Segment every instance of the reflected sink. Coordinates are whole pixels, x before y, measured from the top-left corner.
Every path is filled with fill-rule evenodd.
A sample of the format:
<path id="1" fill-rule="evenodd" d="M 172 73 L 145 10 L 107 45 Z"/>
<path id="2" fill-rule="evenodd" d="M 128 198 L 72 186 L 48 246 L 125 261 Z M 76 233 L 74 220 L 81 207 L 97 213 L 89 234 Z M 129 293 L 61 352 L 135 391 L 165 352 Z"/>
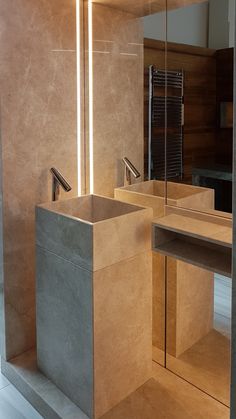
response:
<path id="1" fill-rule="evenodd" d="M 154 217 L 164 216 L 165 192 L 165 182 L 163 181 L 152 180 L 134 184 L 126 187 L 116 188 L 114 194 L 115 198 L 130 203 L 152 207 L 154 212 Z M 190 185 L 171 182 L 168 181 L 167 186 L 167 197 L 168 195 L 167 204 L 169 205 L 182 207 L 190 209 L 204 210 L 209 209 L 214 209 L 214 190 Z"/>
<path id="2" fill-rule="evenodd" d="M 187 265 L 174 259 L 168 262 L 168 269 L 172 270 L 168 280 L 171 284 L 171 289 L 176 289 L 181 290 L 186 288 L 186 271 L 188 277 L 192 278 L 191 287 L 191 291 L 195 297 L 194 306 L 190 311 L 185 309 L 189 304 L 189 293 L 181 294 L 182 304 L 178 304 L 175 293 L 170 293 L 168 303 L 173 311 L 171 314 L 173 330 L 171 334 L 171 340 L 168 341 L 174 348 L 173 352 L 176 356 L 189 348 L 201 337 L 206 335 L 213 325 L 207 322 L 205 318 L 211 318 L 212 308 L 211 304 L 205 304 L 203 310 L 202 301 L 202 294 L 207 301 L 213 301 L 213 278 L 211 273 L 199 271 L 195 266 Z M 125 187 L 114 189 L 115 198 L 130 203 L 151 207 L 155 218 L 161 217 L 165 215 L 165 204 L 187 208 L 202 210 L 214 209 L 214 190 L 205 188 L 171 182 L 168 181 L 168 200 L 165 199 L 165 182 L 153 180 L 135 184 Z M 153 260 L 153 356 L 154 360 L 164 366 L 165 364 L 165 304 L 165 256 L 155 252 L 152 254 Z M 200 319 L 198 325 L 194 332 L 184 335 L 182 330 L 190 330 L 196 318 Z M 199 294 L 199 277 L 201 280 L 201 288 L 205 291 Z"/>

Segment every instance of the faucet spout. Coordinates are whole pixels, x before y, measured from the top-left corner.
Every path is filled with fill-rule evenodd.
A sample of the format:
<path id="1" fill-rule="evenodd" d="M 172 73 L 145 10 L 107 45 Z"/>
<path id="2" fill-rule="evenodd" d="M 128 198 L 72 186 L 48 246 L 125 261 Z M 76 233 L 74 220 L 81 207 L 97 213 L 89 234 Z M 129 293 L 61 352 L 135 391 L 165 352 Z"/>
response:
<path id="1" fill-rule="evenodd" d="M 122 160 L 125 166 L 125 171 L 124 184 L 127 185 L 125 184 L 131 185 L 131 174 L 132 174 L 134 178 L 138 178 L 141 176 L 139 172 L 127 157 L 124 157 Z"/>
<path id="2" fill-rule="evenodd" d="M 53 167 L 50 171 L 51 171 L 53 177 L 52 190 L 52 199 L 53 201 L 57 201 L 59 199 L 60 187 L 60 186 L 67 192 L 71 191 L 72 188 L 62 175 L 57 169 Z"/>

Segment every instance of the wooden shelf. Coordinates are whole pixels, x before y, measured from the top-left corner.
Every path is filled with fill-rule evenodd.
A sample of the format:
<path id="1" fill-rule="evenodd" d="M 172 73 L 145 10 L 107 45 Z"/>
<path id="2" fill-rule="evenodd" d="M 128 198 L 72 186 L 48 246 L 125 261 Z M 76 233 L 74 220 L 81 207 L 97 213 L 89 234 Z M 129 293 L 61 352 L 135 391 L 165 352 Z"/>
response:
<path id="1" fill-rule="evenodd" d="M 218 273 L 231 278 L 232 240 L 232 228 L 229 224 L 229 220 L 225 220 L 219 217 L 218 224 L 215 215 L 212 219 L 213 222 L 210 222 L 211 216 L 207 214 L 204 221 L 204 215 L 201 213 L 201 219 L 194 218 L 192 213 L 190 216 L 174 214 L 170 214 L 166 216 L 153 221 L 153 250 L 163 254 L 203 268 L 212 272 Z"/>

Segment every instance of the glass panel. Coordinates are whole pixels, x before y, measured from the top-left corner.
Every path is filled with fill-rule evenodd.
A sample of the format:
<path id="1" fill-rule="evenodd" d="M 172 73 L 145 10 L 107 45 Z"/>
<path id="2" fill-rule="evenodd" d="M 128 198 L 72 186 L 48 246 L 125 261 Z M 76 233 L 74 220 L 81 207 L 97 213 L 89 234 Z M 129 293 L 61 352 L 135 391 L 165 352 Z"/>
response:
<path id="1" fill-rule="evenodd" d="M 176 1 L 168 0 L 167 25 L 167 64 L 166 109 L 167 119 L 166 142 L 166 200 L 171 212 L 181 215 L 190 215 L 184 209 L 193 210 L 194 222 L 202 219 L 202 213 L 224 217 L 227 223 L 232 216 L 232 168 L 233 146 L 233 125 L 234 19 L 232 15 L 233 1 Z M 230 399 L 231 295 L 232 279 L 203 269 L 201 263 L 196 266 L 167 256 L 166 279 L 167 283 L 166 354 L 166 367 L 172 371 L 222 403 L 229 406 Z M 208 220 L 212 227 L 214 233 L 214 220 Z M 205 236 L 208 227 L 206 222 Z"/>
<path id="2" fill-rule="evenodd" d="M 142 190 L 146 195 L 143 201 L 143 205 L 147 205 L 147 201 L 152 207 L 154 212 L 154 217 L 160 217 L 164 215 L 165 197 L 165 77 L 166 55 L 166 18 L 165 1 L 163 1 L 160 12 L 148 15 L 143 18 L 144 32 L 144 179 L 146 183 Z M 165 362 L 165 256 L 153 252 L 153 360 L 164 366 Z M 160 181 L 156 183 L 154 180 L 157 170 L 161 175 Z"/>
<path id="3" fill-rule="evenodd" d="M 165 200 L 165 160 L 164 156 L 165 142 L 165 75 L 166 53 L 166 0 L 134 0 L 130 1 L 122 0 L 97 0 L 89 2 L 88 25 L 88 44 L 86 50 L 87 77 L 88 83 L 87 90 L 89 101 L 88 111 L 89 119 L 86 123 L 88 130 L 86 154 L 87 158 L 87 191 L 146 206 L 148 201 L 148 205 L 152 207 L 155 217 L 160 217 L 164 215 Z M 165 360 L 165 257 L 154 254 L 153 260 L 153 355 L 155 360 L 164 366 Z M 149 171 L 152 164 L 151 151 L 156 158 L 156 148 L 155 142 L 156 136 L 162 140 L 162 154 L 158 164 L 162 169 L 163 176 L 161 181 L 155 186 L 150 179 Z M 155 105 L 152 96 L 156 96 L 161 104 L 161 128 L 154 126 L 153 133 L 154 137 L 150 139 L 150 121 L 151 115 L 148 111 Z M 127 157 L 141 175 L 137 179 L 131 172 L 131 177 L 127 179 L 123 158 Z M 158 86 L 153 86 L 152 81 L 156 71 L 160 76 L 160 82 Z"/>
<path id="4" fill-rule="evenodd" d="M 204 270 L 189 264 L 168 257 L 167 278 L 168 294 L 167 303 L 167 368 L 174 372 L 229 407 L 230 399 L 230 357 L 231 335 L 231 303 L 232 283 L 231 279 Z"/>
<path id="5" fill-rule="evenodd" d="M 233 1 L 181 1 L 175 2 L 168 0 L 167 29 L 167 67 L 169 80 L 167 90 L 167 139 L 166 146 L 167 196 L 169 205 L 176 206 L 210 212 L 214 209 L 228 214 L 217 214 L 225 216 L 232 213 L 232 155 L 233 133 L 233 96 L 234 14 L 232 13 Z"/>

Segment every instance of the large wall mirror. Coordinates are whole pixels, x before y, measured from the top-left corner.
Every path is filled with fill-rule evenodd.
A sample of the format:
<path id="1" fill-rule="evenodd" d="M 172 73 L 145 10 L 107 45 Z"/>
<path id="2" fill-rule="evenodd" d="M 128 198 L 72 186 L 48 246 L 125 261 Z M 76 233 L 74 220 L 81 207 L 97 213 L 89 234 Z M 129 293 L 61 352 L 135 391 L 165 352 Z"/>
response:
<path id="1" fill-rule="evenodd" d="M 216 210 L 230 214 L 232 210 L 232 172 L 233 138 L 233 98 L 234 14 L 234 1 L 209 0 L 193 2 L 197 4 L 181 7 L 177 10 L 168 9 L 167 22 L 167 147 L 166 177 L 168 181 L 167 196 L 171 205 L 178 205 L 199 210 Z M 191 185 L 185 189 L 172 183 Z"/>
<path id="2" fill-rule="evenodd" d="M 234 64 L 234 1 L 209 0 L 194 2 L 190 5 L 184 4 L 174 11 L 168 6 L 167 17 L 166 116 L 166 160 L 165 173 L 167 185 L 167 205 L 181 207 L 190 210 L 206 212 L 229 219 L 232 217 L 232 171 L 233 149 L 233 106 Z M 167 352 L 166 364 L 168 368 L 211 395 L 224 404 L 229 406 L 230 398 L 230 368 L 232 280 L 228 275 L 216 270 L 214 273 L 177 261 L 177 267 L 179 280 L 175 282 L 174 273 L 175 260 L 167 258 Z M 173 300 L 178 305 L 186 307 L 178 318 L 180 329 L 174 339 Z"/>
<path id="3" fill-rule="evenodd" d="M 157 0 L 153 1 L 93 0 L 88 9 L 88 46 L 87 67 L 89 101 L 88 112 L 89 116 L 86 154 L 87 158 L 87 191 L 116 198 L 127 202 L 153 207 L 154 218 L 164 217 L 168 206 L 174 211 L 180 210 L 222 218 L 228 226 L 232 219 L 233 104 L 234 62 L 234 26 L 235 0 Z M 153 360 L 203 391 L 228 407 L 230 400 L 231 295 L 231 273 L 217 270 L 211 270 L 153 252 Z M 136 170 L 131 177 L 131 182 L 126 176 L 124 157 L 128 158 Z"/>

